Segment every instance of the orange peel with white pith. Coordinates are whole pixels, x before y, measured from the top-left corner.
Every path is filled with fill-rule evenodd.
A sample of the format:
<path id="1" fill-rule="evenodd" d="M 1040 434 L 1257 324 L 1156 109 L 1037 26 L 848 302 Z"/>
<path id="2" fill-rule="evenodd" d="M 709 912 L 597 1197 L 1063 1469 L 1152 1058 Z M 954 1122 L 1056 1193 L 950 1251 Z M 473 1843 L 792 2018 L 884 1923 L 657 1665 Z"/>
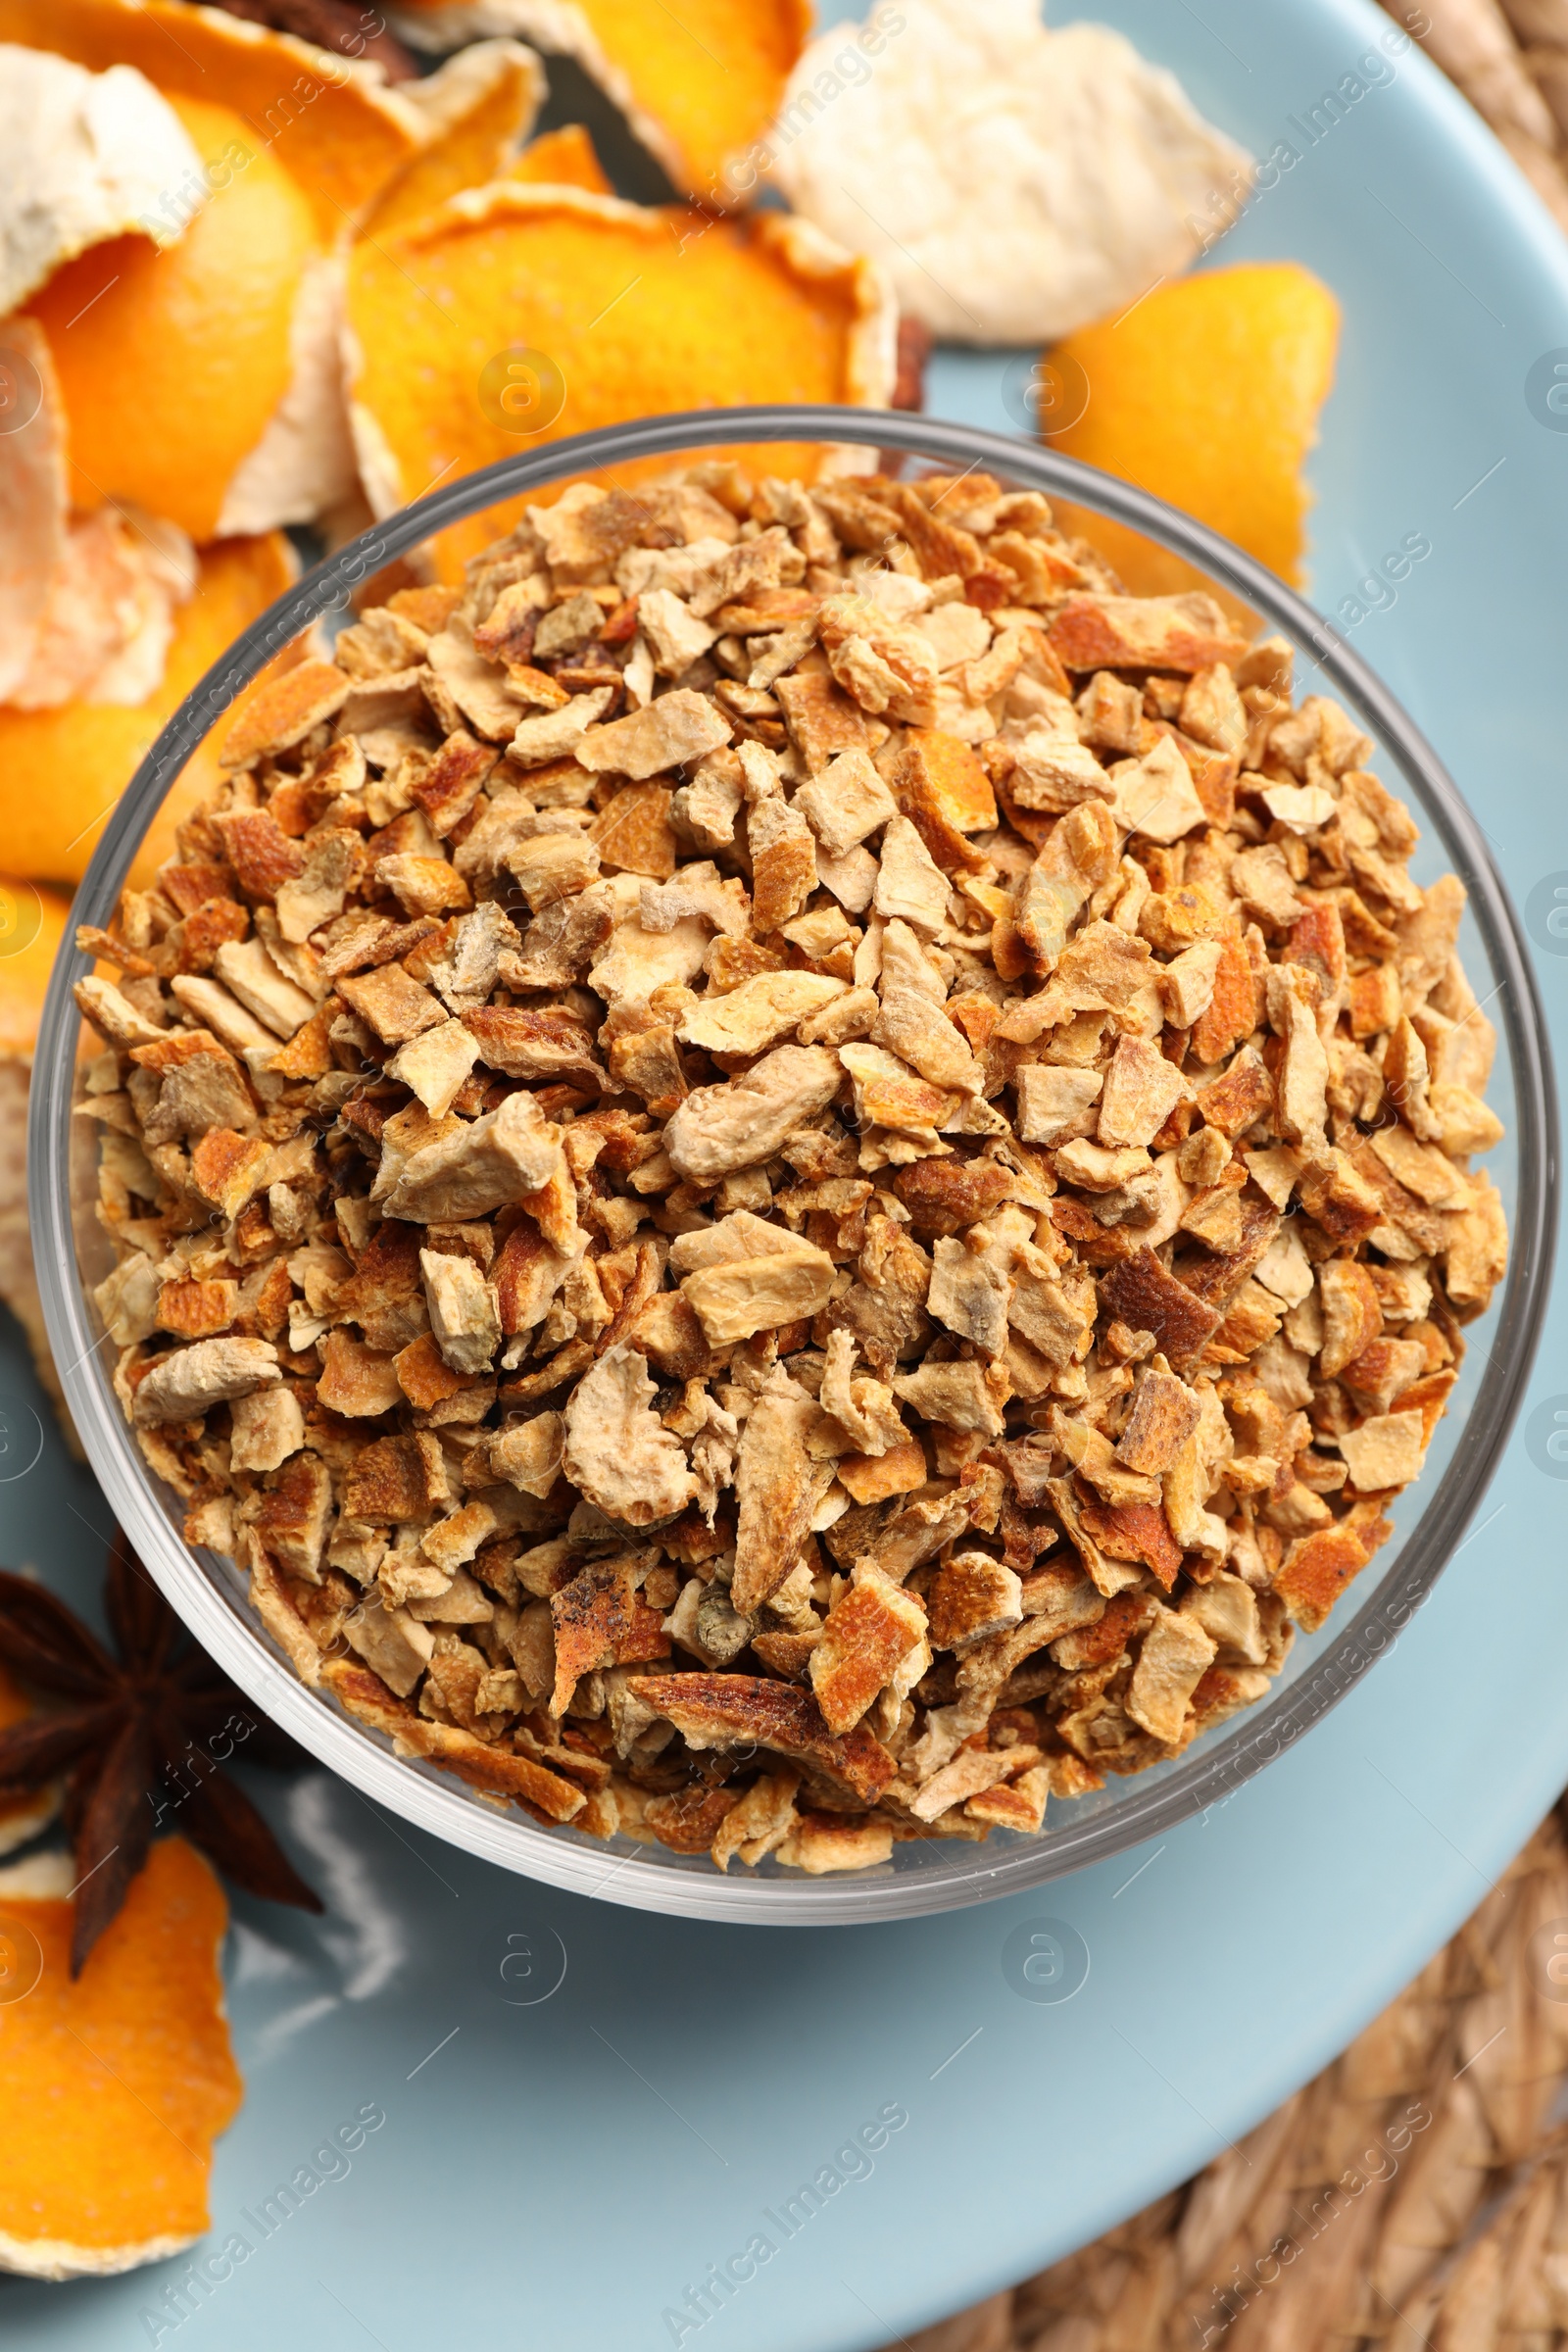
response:
<path id="1" fill-rule="evenodd" d="M 176 96 L 172 102 L 210 168 L 225 174 L 176 241 L 161 250 L 139 235 L 96 244 L 56 272 L 27 308 L 47 338 L 66 416 L 73 505 L 85 510 L 113 501 L 172 519 L 198 541 L 234 526 L 224 510 L 231 487 L 277 416 L 295 371 L 291 338 L 303 285 L 320 251 L 311 208 L 291 175 L 229 107 Z"/>
<path id="2" fill-rule="evenodd" d="M 0 41 L 59 54 L 100 72 L 120 63 L 137 67 L 165 95 L 222 101 L 245 119 L 253 139 L 291 174 L 313 208 L 320 237 L 329 242 L 355 222 L 395 172 L 428 142 L 428 126 L 418 108 L 386 84 L 380 67 L 337 56 L 310 42 L 186 0 L 0 0 Z"/>
<path id="3" fill-rule="evenodd" d="M 196 592 L 177 612 L 163 679 L 139 706 L 91 706 L 78 701 L 60 709 L 26 711 L 0 706 L 0 832 L 7 869 L 24 880 L 78 881 L 121 794 L 169 716 L 246 626 L 294 581 L 298 570 L 288 541 L 276 533 L 258 538 L 220 542 L 201 551 Z M 159 865 L 174 852 L 174 828 L 221 780 L 211 742 L 201 745 L 154 817 L 130 874 L 133 887 L 148 888 Z"/>
<path id="4" fill-rule="evenodd" d="M 767 402 L 824 402 L 882 407 L 892 390 L 896 321 L 886 279 L 877 267 L 831 244 L 807 224 L 775 213 L 710 220 L 683 209 L 647 209 L 575 189 L 503 182 L 459 197 L 398 237 L 358 245 L 349 263 L 350 402 L 361 471 L 372 508 L 380 514 L 493 461 L 586 429 L 656 414 Z M 558 416 L 521 437 L 480 386 L 487 366 L 512 348 L 544 354 L 562 395 Z M 496 513 L 452 527 L 435 554 L 444 574 L 495 535 Z"/>
<path id="5" fill-rule="evenodd" d="M 533 52 L 515 41 L 492 38 L 458 52 L 437 74 L 407 85 L 408 95 L 427 113 L 431 130 L 430 142 L 390 181 L 371 208 L 362 232 L 381 236 L 425 217 L 458 192 L 484 183 L 508 172 L 546 96 L 544 72 Z"/>
<path id="6" fill-rule="evenodd" d="M 403 0 L 394 17 L 398 31 L 416 47 L 442 49 L 469 37 L 477 20 L 492 31 L 503 28 L 549 51 L 569 54 L 621 111 L 635 135 L 663 168 L 675 187 L 722 208 L 757 186 L 760 167 L 744 160 L 764 139 L 812 28 L 810 0 L 682 0 L 678 10 L 651 8 L 648 0 L 484 0 L 479 11 L 467 0 Z"/>
<path id="7" fill-rule="evenodd" d="M 74 1904 L 37 1864 L 0 1875 L 0 1925 L 23 1972 L 38 1971 L 30 1991 L 0 2006 L 0 2269 L 47 2279 L 119 2273 L 180 2251 L 208 2229 L 211 2146 L 236 2113 L 244 2091 L 224 2019 L 219 1959 L 228 1914 L 223 1893 L 208 1865 L 182 1838 L 159 1842 L 74 1983 L 69 1965 Z"/>

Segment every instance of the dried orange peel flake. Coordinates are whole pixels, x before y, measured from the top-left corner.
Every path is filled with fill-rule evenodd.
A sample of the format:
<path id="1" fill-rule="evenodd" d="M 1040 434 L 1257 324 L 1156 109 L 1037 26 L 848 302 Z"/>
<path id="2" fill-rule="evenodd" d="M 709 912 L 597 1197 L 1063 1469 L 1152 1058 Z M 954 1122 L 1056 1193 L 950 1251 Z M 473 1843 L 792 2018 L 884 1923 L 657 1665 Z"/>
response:
<path id="1" fill-rule="evenodd" d="M 68 1970 L 73 1909 L 71 1901 L 9 1898 L 0 1889 L 0 1923 L 24 1949 L 33 1937 L 43 1965 L 33 1990 L 0 2009 L 0 2268 L 50 2278 L 120 2271 L 174 2253 L 207 2229 L 211 2146 L 238 2109 L 243 2085 L 230 2049 L 218 1958 L 228 1915 L 223 1895 L 209 1866 L 179 1838 L 156 1844 L 120 1916 L 106 1931 L 74 1984 Z"/>
<path id="2" fill-rule="evenodd" d="M 756 172 L 729 179 L 725 166 L 762 138 L 773 119 L 812 25 L 808 0 L 682 0 L 678 10 L 654 9 L 642 0 L 507 0 L 508 28 L 551 51 L 568 50 L 626 116 L 634 131 L 678 186 L 723 206 L 756 184 Z M 405 1 L 399 26 L 416 42 L 461 37 L 460 25 L 472 12 L 423 0 Z"/>
<path id="3" fill-rule="evenodd" d="M 507 183 L 465 194 L 400 237 L 358 246 L 349 265 L 348 319 L 358 352 L 352 390 L 357 444 L 371 503 L 383 514 L 429 488 L 528 446 L 643 415 L 774 400 L 882 405 L 892 385 L 894 317 L 882 272 L 789 218 L 765 213 L 741 223 L 639 207 L 582 191 Z M 556 419 L 521 443 L 480 388 L 486 365 L 513 346 L 543 352 L 564 381 L 564 401 Z M 443 561 L 476 552 L 494 536 L 495 517 L 477 517 L 446 534 Z"/>
<path id="4" fill-rule="evenodd" d="M 1118 320 L 1091 326 L 1063 339 L 1048 357 L 1067 379 L 1081 369 L 1089 400 L 1078 422 L 1052 437 L 1052 446 L 1141 485 L 1220 531 L 1293 582 L 1298 582 L 1309 495 L 1301 474 L 1334 375 L 1340 313 L 1335 297 L 1311 272 L 1293 263 L 1237 265 L 1188 277 L 1153 291 Z"/>
<path id="5" fill-rule="evenodd" d="M 405 166 L 374 204 L 365 227 L 378 237 L 427 216 L 453 195 L 506 173 L 546 94 L 543 71 L 533 53 L 516 42 L 499 39 L 477 43 L 459 53 L 436 74 L 408 86 L 431 118 L 433 134 L 429 145 Z"/>
<path id="6" fill-rule="evenodd" d="M 0 812 L 7 866 L 14 875 L 40 880 L 79 881 L 114 805 L 167 718 L 236 636 L 292 583 L 296 569 L 291 550 L 280 534 L 225 542 L 202 551 L 199 584 L 192 599 L 177 611 L 164 678 L 155 693 L 137 708 L 72 704 L 56 710 L 23 711 L 0 705 Z M 206 739 L 162 805 L 142 846 L 131 878 L 133 887 L 148 887 L 159 865 L 174 851 L 173 829 L 220 781 L 214 740 Z"/>
<path id="7" fill-rule="evenodd" d="M 185 0 L 0 0 L 0 41 L 58 53 L 99 72 L 117 63 L 134 65 L 165 94 L 222 100 L 244 117 L 255 137 L 291 173 L 310 199 L 322 238 L 334 238 L 428 136 L 417 109 L 384 84 L 379 69 L 329 54 L 309 42 Z"/>
<path id="8" fill-rule="evenodd" d="M 604 195 L 612 194 L 612 185 L 601 165 L 589 131 L 581 124 L 569 124 L 538 136 L 508 168 L 504 176 L 517 182 L 573 186 Z"/>

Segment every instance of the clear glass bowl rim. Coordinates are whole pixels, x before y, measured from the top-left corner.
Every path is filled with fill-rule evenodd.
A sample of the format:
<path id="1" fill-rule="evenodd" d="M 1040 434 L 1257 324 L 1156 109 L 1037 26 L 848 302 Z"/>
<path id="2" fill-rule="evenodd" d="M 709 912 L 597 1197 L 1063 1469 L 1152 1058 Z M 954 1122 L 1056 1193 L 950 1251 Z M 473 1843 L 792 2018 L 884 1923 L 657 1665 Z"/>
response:
<path id="1" fill-rule="evenodd" d="M 722 446 L 809 441 L 876 447 L 1000 475 L 1119 520 L 1197 565 L 1318 656 L 1326 681 L 1376 732 L 1412 780 L 1461 880 L 1495 972 L 1515 1091 L 1519 1176 L 1510 1259 L 1491 1359 L 1447 1463 L 1385 1579 L 1299 1679 L 1165 1780 L 1130 1788 L 1106 1813 L 1002 1852 L 954 1840 L 931 1865 L 869 1879 L 750 1879 L 673 1868 L 645 1849 L 610 1855 L 469 1798 L 448 1778 L 394 1757 L 388 1744 L 301 1683 L 242 1607 L 221 1592 L 172 1527 L 117 1403 L 76 1262 L 70 1189 L 72 1084 L 79 1019 L 71 989 L 93 965 L 69 937 L 54 964 L 35 1055 L 28 1136 L 29 1215 L 46 1327 L 74 1420 L 111 1507 L 172 1607 L 233 1680 L 311 1753 L 398 1816 L 480 1857 L 567 1890 L 675 1915 L 753 1925 L 839 1926 L 931 1913 L 1018 1892 L 1126 1850 L 1224 1799 L 1320 1721 L 1410 1622 L 1457 1544 L 1494 1471 L 1525 1390 L 1549 1293 L 1558 1188 L 1555 1090 L 1543 1010 L 1515 911 L 1481 832 L 1434 751 L 1393 696 L 1330 623 L 1258 563 L 1198 521 L 1141 489 L 1026 440 L 903 413 L 800 405 L 684 413 L 572 436 L 467 475 L 368 530 L 306 575 L 241 635 L 170 718 L 118 804 L 77 894 L 73 921 L 108 925 L 145 828 L 191 753 L 271 656 L 381 567 L 448 525 L 569 474 Z"/>

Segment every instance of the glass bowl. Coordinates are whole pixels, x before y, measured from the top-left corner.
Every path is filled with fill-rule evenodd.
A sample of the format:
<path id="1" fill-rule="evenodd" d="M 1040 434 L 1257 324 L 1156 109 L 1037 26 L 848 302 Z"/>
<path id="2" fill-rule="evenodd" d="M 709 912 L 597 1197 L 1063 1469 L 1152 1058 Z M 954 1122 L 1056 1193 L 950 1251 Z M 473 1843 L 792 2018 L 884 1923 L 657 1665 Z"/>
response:
<path id="1" fill-rule="evenodd" d="M 1221 1801 L 1310 1729 L 1375 1662 L 1427 1597 L 1485 1492 L 1522 1396 L 1545 1302 L 1555 1210 L 1554 1100 L 1541 1009 L 1516 916 L 1476 824 L 1428 743 L 1336 630 L 1266 569 L 1207 529 L 1140 490 L 1030 443 L 920 417 L 801 406 L 694 413 L 585 434 L 482 469 L 373 527 L 309 574 L 240 637 L 166 726 L 116 808 L 76 899 L 76 919 L 107 926 L 153 814 L 198 746 L 272 656 L 310 626 L 343 612 L 359 583 L 445 528 L 576 476 L 665 467 L 714 452 L 760 459 L 765 444 L 856 445 L 874 430 L 885 467 L 980 469 L 1071 506 L 1077 527 L 1106 523 L 1117 568 L 1140 567 L 1139 586 L 1205 585 L 1290 639 L 1298 651 L 1298 692 L 1322 687 L 1348 707 L 1376 743 L 1384 773 L 1413 802 L 1424 823 L 1416 878 L 1455 870 L 1471 895 L 1460 947 L 1474 988 L 1496 1015 L 1500 1047 L 1489 1096 L 1507 1132 L 1488 1165 L 1503 1196 L 1511 1238 L 1510 1272 L 1485 1318 L 1472 1327 L 1467 1362 L 1421 1477 L 1395 1508 L 1396 1534 L 1326 1629 L 1298 1639 L 1270 1697 L 1164 1764 L 1075 1801 L 1053 1800 L 1040 1836 L 902 1842 L 888 1865 L 853 1876 L 809 1880 L 766 1862 L 757 1874 L 721 1876 L 710 1861 L 617 1838 L 607 1844 L 499 1809 L 429 1765 L 394 1757 L 389 1742 L 300 1683 L 252 1613 L 233 1563 L 183 1544 L 180 1503 L 145 1467 L 115 1396 L 90 1288 L 111 1262 L 95 1214 L 97 1126 L 76 1116 L 79 1018 L 71 991 L 91 961 L 68 944 L 54 968 L 35 1060 L 29 1134 L 29 1210 L 46 1322 L 71 1411 L 112 1507 L 172 1605 L 236 1683 L 313 1754 L 402 1818 L 514 1872 L 632 1906 L 726 1921 L 818 1926 L 922 1914 L 1016 1892 L 1122 1851 Z"/>

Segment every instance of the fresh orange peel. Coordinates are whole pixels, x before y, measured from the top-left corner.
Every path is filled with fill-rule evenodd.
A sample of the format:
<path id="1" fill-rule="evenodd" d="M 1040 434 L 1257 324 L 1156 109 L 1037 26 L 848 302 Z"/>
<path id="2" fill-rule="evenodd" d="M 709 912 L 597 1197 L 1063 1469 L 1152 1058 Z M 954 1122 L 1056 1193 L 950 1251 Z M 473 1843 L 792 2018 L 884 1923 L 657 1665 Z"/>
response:
<path id="1" fill-rule="evenodd" d="M 201 552 L 197 591 L 178 612 L 162 683 L 145 702 L 134 708 L 74 703 L 58 710 L 24 711 L 0 706 L 0 778 L 3 782 L 6 864 L 13 875 L 31 880 L 78 881 L 119 797 L 162 726 L 208 668 L 223 655 L 238 634 L 292 583 L 297 569 L 287 539 L 272 533 L 260 538 L 220 542 Z M 143 843 L 130 877 L 133 887 L 148 888 L 159 865 L 174 852 L 174 828 L 221 780 L 213 744 L 204 742 L 163 803 Z"/>
<path id="2" fill-rule="evenodd" d="M 883 406 L 893 386 L 896 318 L 883 272 L 789 216 L 763 212 L 741 221 L 700 219 L 686 210 L 646 209 L 577 189 L 500 183 L 463 195 L 399 236 L 359 245 L 349 261 L 350 409 L 363 480 L 379 515 L 489 462 L 596 426 L 681 410 L 777 400 Z M 486 366 L 520 347 L 545 356 L 561 400 L 558 413 L 525 437 L 507 429 L 506 412 L 483 394 Z M 496 534 L 495 513 L 447 531 L 437 559 L 445 577 Z"/>
<path id="3" fill-rule="evenodd" d="M 1121 318 L 1088 327 L 1062 340 L 1047 359 L 1088 403 L 1075 423 L 1051 436 L 1051 446 L 1150 490 L 1226 536 L 1292 582 L 1299 585 L 1310 493 L 1302 474 L 1334 374 L 1341 312 L 1335 297 L 1313 273 L 1294 263 L 1238 264 L 1180 279 L 1149 294 Z M 1133 534 L 1113 535 L 1096 518 L 1096 533 L 1136 593 L 1156 592 L 1169 584 L 1122 548 Z"/>
<path id="4" fill-rule="evenodd" d="M 782 101 L 788 79 L 812 30 L 809 0 L 682 0 L 678 10 L 650 8 L 647 0 L 500 0 L 486 11 L 486 19 L 546 49 L 570 54 L 621 111 L 636 136 L 660 162 L 676 187 L 722 208 L 747 195 L 757 176 L 732 178 L 730 163 L 764 137 Z M 466 37 L 474 13 L 465 0 L 405 0 L 395 16 L 399 31 L 416 45 L 442 49 Z"/>
<path id="5" fill-rule="evenodd" d="M 120 2272 L 177 2253 L 208 2229 L 211 2144 L 236 2113 L 243 2091 L 223 2013 L 219 1958 L 228 1908 L 212 1869 L 181 1838 L 156 1843 L 119 1917 L 106 1929 L 74 1984 L 69 1966 L 74 1906 L 65 1896 L 10 1892 L 0 1877 L 0 1930 L 20 1981 L 36 1968 L 32 1989 L 0 2005 L 0 2268 L 48 2280 Z"/>
<path id="6" fill-rule="evenodd" d="M 425 217 L 462 190 L 478 186 L 509 172 L 545 97 L 544 69 L 532 51 L 510 39 L 479 41 L 455 55 L 438 74 L 408 84 L 406 94 L 426 110 L 432 130 L 429 144 L 405 165 L 373 204 L 364 231 L 380 237 Z"/>
<path id="7" fill-rule="evenodd" d="M 427 142 L 428 127 L 418 109 L 385 83 L 380 67 L 335 55 L 301 39 L 186 0 L 0 0 L 0 41 L 61 54 L 99 72 L 119 63 L 135 66 L 165 94 L 222 101 L 245 119 L 254 140 L 292 175 L 314 209 L 319 235 L 329 242 L 358 218 L 399 168 Z"/>

